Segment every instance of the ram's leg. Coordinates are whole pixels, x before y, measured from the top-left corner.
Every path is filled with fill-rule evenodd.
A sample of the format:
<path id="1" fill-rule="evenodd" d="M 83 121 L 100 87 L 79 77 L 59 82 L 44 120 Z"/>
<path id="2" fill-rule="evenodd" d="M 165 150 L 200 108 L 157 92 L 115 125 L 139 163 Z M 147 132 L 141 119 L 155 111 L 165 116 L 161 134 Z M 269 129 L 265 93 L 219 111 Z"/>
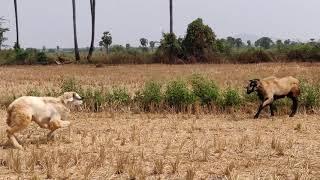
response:
<path id="1" fill-rule="evenodd" d="M 57 119 L 51 119 L 49 123 L 49 129 L 52 130 L 48 133 L 47 138 L 49 139 L 53 139 L 54 137 L 53 132 L 54 134 L 54 131 L 60 128 L 62 128 L 70 126 L 70 122 L 68 121 L 64 121 Z"/>
<path id="2" fill-rule="evenodd" d="M 275 107 L 273 103 L 272 103 L 268 106 L 270 106 L 270 110 L 271 116 L 274 116 L 274 113 Z"/>
<path id="3" fill-rule="evenodd" d="M 273 98 L 269 98 L 267 99 L 260 105 L 256 114 L 254 117 L 256 120 L 258 118 L 262 110 L 268 105 L 273 102 Z"/>
<path id="4" fill-rule="evenodd" d="M 289 97 L 291 98 L 293 102 L 291 110 L 292 110 L 291 115 L 290 113 L 289 117 L 292 117 L 296 114 L 298 106 L 298 98 L 296 97 Z"/>
<path id="5" fill-rule="evenodd" d="M 25 114 L 26 113 L 13 112 L 10 118 L 13 123 L 6 131 L 7 132 L 7 136 L 9 140 L 15 148 L 22 150 L 23 148 L 20 144 L 15 135 L 15 133 L 16 133 L 24 129 L 29 125 L 31 121 L 31 117 Z"/>
<path id="6" fill-rule="evenodd" d="M 6 130 L 7 134 L 7 136 L 9 140 L 15 148 L 17 148 L 21 150 L 23 150 L 23 147 L 21 146 L 16 138 L 17 137 L 13 134 L 15 133 L 19 131 L 20 131 L 20 127 L 18 126 L 13 126 L 15 127 L 11 127 Z"/>

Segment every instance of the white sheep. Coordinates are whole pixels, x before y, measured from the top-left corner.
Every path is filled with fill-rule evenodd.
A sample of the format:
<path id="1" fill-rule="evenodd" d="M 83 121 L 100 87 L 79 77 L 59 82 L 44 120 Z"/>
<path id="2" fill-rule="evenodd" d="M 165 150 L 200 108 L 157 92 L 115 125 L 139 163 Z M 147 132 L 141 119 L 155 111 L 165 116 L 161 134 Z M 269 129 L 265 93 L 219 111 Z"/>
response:
<path id="1" fill-rule="evenodd" d="M 64 94 L 58 97 L 44 97 L 24 96 L 17 99 L 12 102 L 9 106 L 7 110 L 7 125 L 10 127 L 6 130 L 8 138 L 11 142 L 13 146 L 19 149 L 23 149 L 23 147 L 19 144 L 15 135 L 18 132 L 24 129 L 33 121 L 37 123 L 41 128 L 45 128 L 51 131 L 47 134 L 48 138 L 53 138 L 53 132 L 57 129 L 70 126 L 70 122 L 66 120 L 70 110 L 67 106 L 71 105 L 75 105 L 77 106 L 82 104 L 82 98 L 75 92 L 65 92 Z"/>

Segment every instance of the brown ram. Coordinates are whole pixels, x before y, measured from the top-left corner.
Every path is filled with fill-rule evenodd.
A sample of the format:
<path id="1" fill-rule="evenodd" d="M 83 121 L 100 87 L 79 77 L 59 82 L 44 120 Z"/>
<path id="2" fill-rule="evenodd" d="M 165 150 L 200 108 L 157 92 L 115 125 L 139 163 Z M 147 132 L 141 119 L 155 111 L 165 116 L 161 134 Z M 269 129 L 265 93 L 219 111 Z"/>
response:
<path id="1" fill-rule="evenodd" d="M 270 106 L 271 116 L 275 116 L 274 115 L 275 106 L 273 104 L 274 100 L 280 99 L 286 97 L 290 98 L 293 102 L 291 109 L 292 111 L 290 115 L 290 117 L 292 117 L 296 114 L 298 106 L 298 96 L 300 95 L 299 80 L 291 76 L 289 76 L 281 78 L 277 78 L 273 76 L 271 76 L 266 78 L 259 80 L 261 79 L 256 79 L 250 80 L 248 86 L 246 87 L 247 91 L 247 95 L 253 92 L 257 92 L 258 95 L 260 100 L 262 101 L 255 116 L 254 117 L 255 119 L 259 117 L 261 110 L 267 106 Z"/>

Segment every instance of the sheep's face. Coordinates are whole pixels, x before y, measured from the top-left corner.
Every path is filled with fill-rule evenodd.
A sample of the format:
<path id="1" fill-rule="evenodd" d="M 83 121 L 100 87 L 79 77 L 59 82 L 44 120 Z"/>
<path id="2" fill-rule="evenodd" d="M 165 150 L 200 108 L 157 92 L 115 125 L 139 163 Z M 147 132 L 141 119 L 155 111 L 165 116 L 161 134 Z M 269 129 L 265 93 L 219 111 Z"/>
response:
<path id="1" fill-rule="evenodd" d="M 255 80 L 250 80 L 248 86 L 246 87 L 247 91 L 247 94 L 251 94 L 252 92 L 257 91 L 257 89 L 259 85 L 259 80 L 257 79 L 253 79 Z"/>
<path id="2" fill-rule="evenodd" d="M 63 95 L 63 100 L 65 104 L 73 105 L 78 106 L 83 104 L 83 102 L 81 96 L 75 92 L 65 92 Z"/>

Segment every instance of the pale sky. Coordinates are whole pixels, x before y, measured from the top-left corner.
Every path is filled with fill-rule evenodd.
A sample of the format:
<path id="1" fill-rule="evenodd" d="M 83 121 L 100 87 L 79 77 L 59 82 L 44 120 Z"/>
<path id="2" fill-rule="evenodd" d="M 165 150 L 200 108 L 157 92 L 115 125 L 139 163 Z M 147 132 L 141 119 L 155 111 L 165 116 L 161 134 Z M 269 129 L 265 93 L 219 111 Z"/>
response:
<path id="1" fill-rule="evenodd" d="M 218 37 L 223 37 L 246 33 L 251 35 L 268 36 L 284 39 L 288 38 L 293 39 L 307 40 L 311 38 L 320 39 L 320 13 L 319 9 L 320 5 L 320 0 L 173 0 L 174 4 L 174 31 L 178 36 L 182 36 L 186 33 L 187 24 L 199 17 L 203 19 L 205 23 L 211 26 Z M 144 37 L 149 40 L 160 40 L 162 32 L 169 32 L 169 0 L 96 0 L 97 5 L 96 10 L 96 29 L 95 44 L 97 45 L 103 31 L 110 31 L 113 37 L 113 44 L 127 44 L 138 45 L 140 37 Z M 48 48 L 54 48 L 58 45 L 62 48 L 73 47 L 72 5 L 71 0 L 18 0 L 18 5 L 20 36 L 22 47 L 33 47 L 40 48 L 45 45 Z M 77 6 L 77 16 L 78 42 L 80 47 L 85 47 L 90 45 L 91 25 L 89 6 L 89 0 L 76 0 Z M 11 31 L 5 34 L 9 39 L 6 44 L 12 45 L 15 40 L 15 28 L 13 0 L 1 0 L 0 5 L 0 15 L 8 20 L 7 24 Z"/>

